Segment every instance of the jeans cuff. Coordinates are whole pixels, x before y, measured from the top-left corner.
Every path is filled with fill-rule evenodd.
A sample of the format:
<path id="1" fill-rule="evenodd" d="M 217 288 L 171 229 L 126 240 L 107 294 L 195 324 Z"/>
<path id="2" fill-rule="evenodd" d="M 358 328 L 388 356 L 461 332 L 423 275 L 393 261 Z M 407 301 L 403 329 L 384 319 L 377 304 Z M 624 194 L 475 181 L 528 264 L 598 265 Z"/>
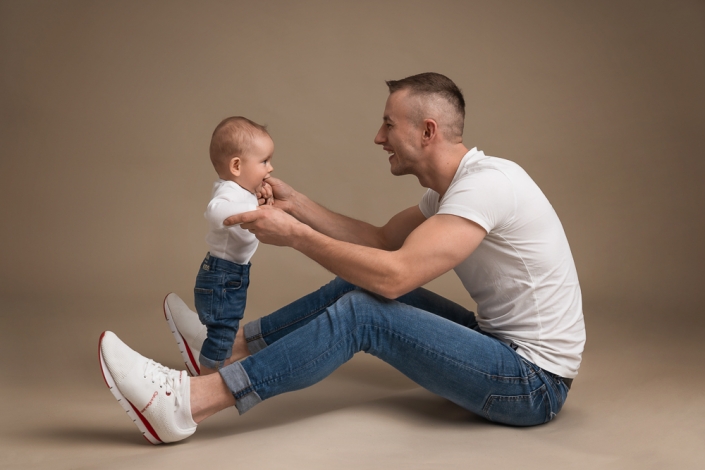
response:
<path id="1" fill-rule="evenodd" d="M 210 359 L 206 357 L 201 353 L 198 360 L 200 365 L 208 368 L 218 370 L 224 367 L 225 360 L 217 361 Z"/>
<path id="2" fill-rule="evenodd" d="M 261 331 L 261 318 L 244 325 L 244 334 L 247 346 L 251 354 L 254 354 L 267 347 L 267 343 L 263 339 Z"/>
<path id="3" fill-rule="evenodd" d="M 236 362 L 218 371 L 223 379 L 226 385 L 233 395 L 236 401 L 235 405 L 241 415 L 262 401 L 260 397 L 254 389 L 247 374 L 242 366 L 240 362 Z"/>

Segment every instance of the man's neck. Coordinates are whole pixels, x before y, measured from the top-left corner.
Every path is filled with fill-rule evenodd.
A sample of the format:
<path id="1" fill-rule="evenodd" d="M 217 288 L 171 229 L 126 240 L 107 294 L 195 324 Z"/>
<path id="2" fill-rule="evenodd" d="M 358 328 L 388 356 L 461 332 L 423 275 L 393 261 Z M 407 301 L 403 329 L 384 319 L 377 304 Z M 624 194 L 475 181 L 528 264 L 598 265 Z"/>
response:
<path id="1" fill-rule="evenodd" d="M 463 157 L 467 154 L 468 150 L 462 143 L 450 145 L 431 154 L 430 158 L 427 160 L 428 164 L 416 175 L 421 185 L 435 191 L 442 197 L 445 193 L 450 185 L 457 171 Z"/>

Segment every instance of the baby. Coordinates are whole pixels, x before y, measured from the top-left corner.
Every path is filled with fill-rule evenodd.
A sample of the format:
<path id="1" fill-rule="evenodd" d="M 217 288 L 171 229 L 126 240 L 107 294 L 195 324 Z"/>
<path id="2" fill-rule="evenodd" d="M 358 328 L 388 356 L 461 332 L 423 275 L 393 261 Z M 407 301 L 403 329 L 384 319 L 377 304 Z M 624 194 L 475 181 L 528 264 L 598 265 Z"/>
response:
<path id="1" fill-rule="evenodd" d="M 258 206 L 258 197 L 262 192 L 265 181 L 273 170 L 271 163 L 274 148 L 274 144 L 265 127 L 240 116 L 225 118 L 214 130 L 210 145 L 210 159 L 220 179 L 214 183 L 211 200 L 204 215 L 209 222 L 210 230 L 205 239 L 210 249 L 203 262 L 197 276 L 194 290 L 195 304 L 200 320 L 207 328 L 207 337 L 203 344 L 199 359 L 202 375 L 212 372 L 224 366 L 231 355 L 233 343 L 245 310 L 247 289 L 249 285 L 250 260 L 259 244 L 254 234 L 238 226 L 225 227 L 223 223 L 224 219 L 239 213 L 255 210 Z"/>

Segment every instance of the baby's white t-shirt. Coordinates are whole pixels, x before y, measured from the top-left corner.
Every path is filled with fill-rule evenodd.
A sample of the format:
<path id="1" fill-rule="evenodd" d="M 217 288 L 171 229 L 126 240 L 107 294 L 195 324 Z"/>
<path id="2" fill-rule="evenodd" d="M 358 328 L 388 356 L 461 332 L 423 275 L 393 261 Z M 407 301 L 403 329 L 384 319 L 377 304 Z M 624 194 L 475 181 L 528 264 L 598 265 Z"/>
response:
<path id="1" fill-rule="evenodd" d="M 224 226 L 223 221 L 230 216 L 249 211 L 256 210 L 258 206 L 258 201 L 256 196 L 234 182 L 220 179 L 213 185 L 212 197 L 204 214 L 209 223 L 210 230 L 206 237 L 206 241 L 210 248 L 210 255 L 240 264 L 247 264 L 255 252 L 258 245 L 255 235 L 239 226 Z"/>
<path id="2" fill-rule="evenodd" d="M 570 248 L 562 226 L 553 208 L 541 190 L 523 169 L 514 162 L 489 156 L 473 147 L 464 157 L 445 195 L 439 201 L 439 194 L 429 188 L 418 207 L 427 218 L 437 214 L 452 214 L 475 222 L 486 231 L 487 235 L 475 251 L 455 268 L 456 273 L 478 306 L 477 320 L 482 330 L 513 346 L 520 355 L 544 369 L 566 378 L 574 378 L 577 374 L 585 341 L 585 330 L 579 281 Z"/>

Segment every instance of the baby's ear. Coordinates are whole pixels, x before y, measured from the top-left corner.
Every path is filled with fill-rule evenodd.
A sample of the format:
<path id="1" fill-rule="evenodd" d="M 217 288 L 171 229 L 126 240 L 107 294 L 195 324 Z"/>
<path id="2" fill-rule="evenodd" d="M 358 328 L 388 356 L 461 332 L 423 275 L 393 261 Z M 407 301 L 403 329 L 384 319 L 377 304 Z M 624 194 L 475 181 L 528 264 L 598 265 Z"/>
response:
<path id="1" fill-rule="evenodd" d="M 230 174 L 234 176 L 240 176 L 241 170 L 241 160 L 239 157 L 235 157 L 230 160 L 229 167 L 228 169 Z"/>

